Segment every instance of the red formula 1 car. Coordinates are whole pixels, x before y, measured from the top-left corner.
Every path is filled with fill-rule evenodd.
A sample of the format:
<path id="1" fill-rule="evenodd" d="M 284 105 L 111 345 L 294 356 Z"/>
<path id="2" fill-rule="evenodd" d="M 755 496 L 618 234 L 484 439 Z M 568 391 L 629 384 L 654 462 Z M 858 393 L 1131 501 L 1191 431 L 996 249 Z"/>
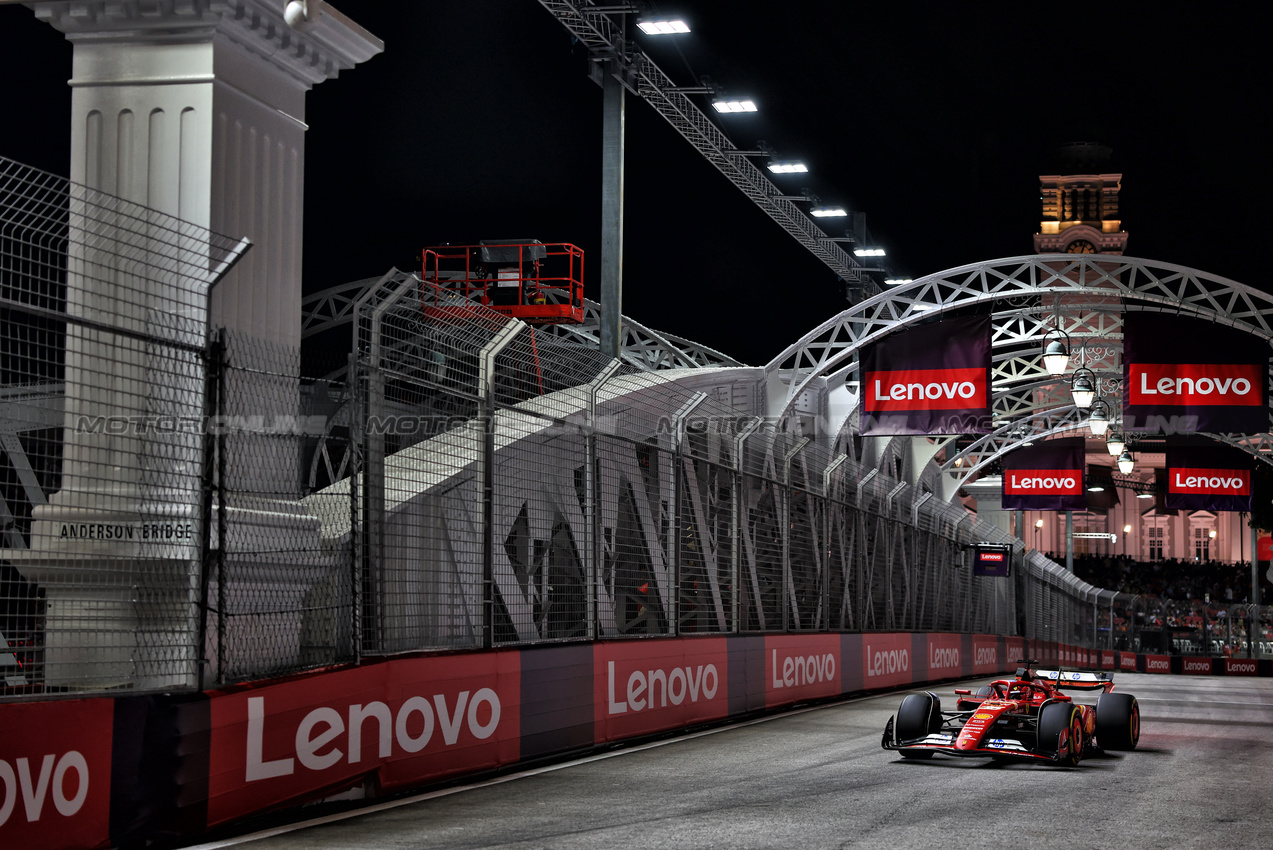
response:
<path id="1" fill-rule="evenodd" d="M 1139 741 L 1140 713 L 1135 696 L 1115 692 L 1111 675 L 1101 672 L 1033 669 L 1034 661 L 1024 660 L 1014 679 L 1002 679 L 979 689 L 955 688 L 957 698 L 955 711 L 942 711 L 938 695 L 929 692 L 906 695 L 895 715 L 887 722 L 881 744 L 886 749 L 899 751 L 904 758 L 925 759 L 939 753 L 955 756 L 978 756 L 1074 765 L 1097 746 L 1105 750 L 1133 750 Z M 1075 703 L 1062 689 L 1102 691 L 1095 707 Z"/>

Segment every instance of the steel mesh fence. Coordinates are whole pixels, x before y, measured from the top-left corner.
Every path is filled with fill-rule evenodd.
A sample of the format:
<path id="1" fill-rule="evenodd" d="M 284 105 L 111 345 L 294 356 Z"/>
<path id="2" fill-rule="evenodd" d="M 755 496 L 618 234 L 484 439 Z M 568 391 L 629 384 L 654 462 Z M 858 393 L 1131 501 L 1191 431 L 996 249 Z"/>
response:
<path id="1" fill-rule="evenodd" d="M 202 513 L 207 290 L 246 247 L 189 223 L 0 158 L 0 329 L 4 356 L 0 376 L 4 548 L 0 586 L 0 638 L 13 654 L 1 652 L 5 691 L 14 695 L 90 691 L 124 687 L 147 690 L 196 686 L 202 654 L 201 574 L 205 525 Z"/>
<path id="2" fill-rule="evenodd" d="M 569 337 L 530 327 L 394 270 L 377 281 L 357 301 L 351 366 L 344 383 L 302 379 L 297 351 L 221 330 L 206 348 L 206 288 L 235 246 L 112 200 L 95 206 L 69 189 L 53 204 L 55 181 L 36 175 L 14 196 L 12 173 L 0 169 L 6 216 L 0 240 L 4 366 L 0 388 L 4 546 L 0 594 L 0 669 L 8 695 L 51 689 L 88 692 L 124 683 L 141 690 L 261 678 L 385 653 L 653 635 L 892 630 L 988 632 L 1091 645 L 1136 643 L 1147 604 L 1093 589 L 1016 542 L 1014 579 L 973 576 L 965 551 L 976 542 L 1013 543 L 1006 534 L 903 478 L 901 460 L 891 455 L 868 467 L 800 431 L 757 417 L 750 390 L 713 383 L 711 370 L 640 372 Z"/>
<path id="3" fill-rule="evenodd" d="M 307 443 L 319 437 L 332 438 L 324 418 L 302 412 L 298 350 L 238 333 L 221 332 L 213 361 L 215 377 L 210 420 L 212 445 L 206 477 L 211 496 L 207 586 L 209 679 L 225 682 L 285 673 L 354 658 L 353 617 L 354 594 L 348 540 L 324 540 L 321 518 L 302 508 L 307 476 L 304 466 Z"/>

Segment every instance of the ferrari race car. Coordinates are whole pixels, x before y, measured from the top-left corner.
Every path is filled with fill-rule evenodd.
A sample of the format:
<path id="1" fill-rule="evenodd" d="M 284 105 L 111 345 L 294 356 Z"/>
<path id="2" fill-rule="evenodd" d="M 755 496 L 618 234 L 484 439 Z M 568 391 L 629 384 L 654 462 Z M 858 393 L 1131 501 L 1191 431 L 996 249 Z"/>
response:
<path id="1" fill-rule="evenodd" d="M 927 759 L 938 753 L 954 756 L 978 756 L 1074 765 L 1097 746 L 1104 750 L 1132 750 L 1137 746 L 1140 730 L 1140 710 L 1135 696 L 1115 692 L 1111 674 L 1101 672 L 1033 669 L 1034 661 L 1024 660 L 1014 679 L 1004 679 L 976 689 L 956 688 L 956 710 L 942 711 L 939 697 L 931 692 L 908 694 L 886 725 L 881 744 L 887 750 L 898 750 L 905 759 Z M 1076 703 L 1063 690 L 1101 691 L 1095 707 Z"/>

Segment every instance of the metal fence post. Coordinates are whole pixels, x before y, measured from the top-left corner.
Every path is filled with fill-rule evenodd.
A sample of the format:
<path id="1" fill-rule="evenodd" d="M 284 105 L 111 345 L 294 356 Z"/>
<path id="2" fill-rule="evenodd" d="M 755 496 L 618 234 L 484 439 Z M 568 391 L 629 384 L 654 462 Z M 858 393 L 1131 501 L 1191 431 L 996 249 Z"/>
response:
<path id="1" fill-rule="evenodd" d="M 208 687 L 211 662 L 208 651 L 208 617 L 210 609 L 209 588 L 212 570 L 216 569 L 218 578 L 218 606 L 217 677 L 220 682 L 222 669 L 220 655 L 224 633 L 223 629 L 224 569 L 224 443 L 221 428 L 216 425 L 223 408 L 224 392 L 225 336 L 223 329 L 217 329 L 210 337 L 205 360 L 205 429 L 203 435 L 203 483 L 200 508 L 201 520 L 201 538 L 200 615 L 198 635 L 198 686 L 202 691 Z M 213 504 L 216 503 L 216 527 L 217 541 L 215 561 L 212 554 Z"/>
<path id="2" fill-rule="evenodd" d="M 744 568 L 742 538 L 742 526 L 745 519 L 744 506 L 746 495 L 744 484 L 743 456 L 745 441 L 762 425 L 762 419 L 754 418 L 740 428 L 734 439 L 734 475 L 733 488 L 734 494 L 731 518 L 732 573 L 731 578 L 731 620 L 730 631 L 735 634 L 741 631 L 739 608 L 740 595 L 739 588 Z"/>
<path id="3" fill-rule="evenodd" d="M 707 398 L 706 393 L 696 392 L 676 413 L 673 419 L 674 431 L 673 460 L 674 464 L 673 477 L 672 524 L 674 536 L 671 549 L 672 559 L 672 574 L 670 583 L 668 604 L 670 635 L 680 634 L 681 598 L 681 555 L 684 532 L 683 523 L 682 489 L 684 484 L 683 455 L 683 446 L 685 439 L 685 421 Z"/>
<path id="4" fill-rule="evenodd" d="M 596 405 L 600 389 L 622 368 L 622 361 L 616 358 L 610 361 L 588 386 L 588 396 L 585 417 L 585 513 L 588 560 L 586 571 L 588 578 L 587 602 L 588 635 L 595 640 L 601 633 L 597 587 L 601 574 L 601 537 L 599 504 L 600 494 L 600 485 L 598 473 Z"/>
<path id="5" fill-rule="evenodd" d="M 479 390 L 482 396 L 483 414 L 479 419 L 483 433 L 480 457 L 482 489 L 482 644 L 483 648 L 490 649 L 494 643 L 494 472 L 495 450 L 495 359 L 500 353 L 526 325 L 519 320 L 509 320 L 479 353 Z"/>
<path id="6" fill-rule="evenodd" d="M 811 442 L 811 438 L 803 437 L 783 456 L 782 489 L 782 549 L 781 553 L 782 563 L 782 592 L 781 597 L 782 619 L 782 631 L 789 631 L 791 623 L 791 609 L 795 602 L 794 585 L 790 560 L 791 515 L 790 508 L 792 498 L 790 480 L 791 465 L 796 455 Z"/>
<path id="7" fill-rule="evenodd" d="M 832 476 L 836 471 L 847 459 L 847 454 L 841 454 L 824 469 L 822 477 L 823 517 L 823 542 L 825 549 L 825 567 L 823 571 L 821 592 L 825 606 L 825 615 L 824 628 L 831 628 L 832 610 L 832 603 L 830 597 L 830 574 L 832 567 L 832 556 L 831 535 L 832 523 L 831 514 L 833 502 L 831 498 L 831 490 L 830 481 Z"/>

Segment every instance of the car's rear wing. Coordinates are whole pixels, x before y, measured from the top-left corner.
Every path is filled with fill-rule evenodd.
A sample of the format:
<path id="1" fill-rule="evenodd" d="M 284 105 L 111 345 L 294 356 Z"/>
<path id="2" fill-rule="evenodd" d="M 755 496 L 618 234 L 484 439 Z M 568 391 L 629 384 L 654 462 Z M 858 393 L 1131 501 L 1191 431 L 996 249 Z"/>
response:
<path id="1" fill-rule="evenodd" d="M 1033 672 L 1036 678 L 1053 681 L 1059 689 L 1092 690 L 1104 689 L 1108 690 L 1113 680 L 1109 673 L 1096 671 L 1078 671 L 1037 669 Z"/>

